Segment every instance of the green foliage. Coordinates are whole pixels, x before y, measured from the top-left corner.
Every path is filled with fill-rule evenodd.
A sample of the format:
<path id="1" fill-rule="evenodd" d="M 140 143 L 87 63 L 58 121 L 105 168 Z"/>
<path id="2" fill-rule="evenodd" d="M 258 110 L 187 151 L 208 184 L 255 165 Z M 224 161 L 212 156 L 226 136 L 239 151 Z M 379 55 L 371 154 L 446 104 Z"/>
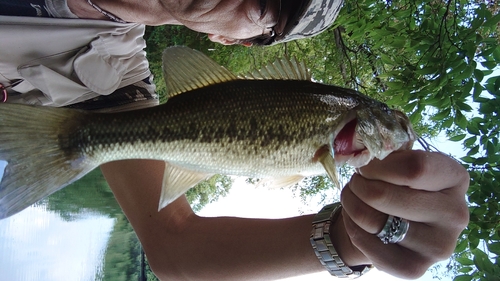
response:
<path id="1" fill-rule="evenodd" d="M 326 202 L 327 199 L 329 199 L 329 195 L 336 192 L 334 184 L 331 182 L 327 176 L 316 176 L 312 177 L 308 177 L 301 182 L 293 186 L 292 188 L 294 195 L 300 198 L 302 203 L 306 203 L 310 197 L 320 196 L 319 203 L 320 204 L 330 203 L 330 201 Z M 339 195 L 338 197 L 333 201 L 339 201 Z"/>
<path id="2" fill-rule="evenodd" d="M 163 50 L 169 46 L 186 45 L 194 49 L 203 50 L 208 50 L 215 47 L 215 43 L 210 42 L 205 35 L 190 30 L 183 26 L 162 25 L 164 26 L 147 27 L 145 37 L 147 44 L 146 50 L 151 70 L 154 75 L 154 81 L 156 85 L 158 94 L 160 95 L 162 102 L 166 101 L 166 91 L 162 71 L 162 59 L 161 59 Z"/>
<path id="3" fill-rule="evenodd" d="M 115 223 L 109 239 L 107 245 L 104 257 L 104 265 L 101 271 L 97 273 L 95 280 L 110 281 L 114 281 L 141 280 L 139 279 L 141 272 L 141 245 L 132 227 L 125 216 L 122 214 L 117 215 Z M 153 281 L 158 280 L 151 270 L 148 263 L 146 261 L 146 275 L 144 280 Z"/>
<path id="4" fill-rule="evenodd" d="M 103 278 L 100 280 L 111 280 L 115 281 L 126 280 L 137 280 L 140 269 L 137 259 L 140 255 L 140 246 L 137 238 L 131 226 L 124 215 L 118 215 L 109 239 L 104 258 Z"/>
<path id="5" fill-rule="evenodd" d="M 467 154 L 462 160 L 470 173 L 471 185 L 467 195 L 471 210 L 470 224 L 461 236 L 450 267 L 456 275 L 455 280 L 496 280 L 500 274 L 498 248 L 500 229 L 499 213 L 500 191 L 498 180 L 500 173 L 498 164 L 500 159 L 498 106 L 500 76 L 483 79 L 500 65 L 500 53 L 498 28 L 500 19 L 497 6 L 490 2 L 450 1 L 401 1 L 389 4 L 373 1 L 348 1 L 338 22 L 345 28 L 349 40 L 358 40 L 357 45 L 368 49 L 378 58 L 372 66 L 381 73 L 379 82 L 382 87 L 373 89 L 388 97 L 389 104 L 403 108 L 414 122 L 426 115 L 436 128 L 447 131 L 451 141 L 462 141 Z"/>
<path id="6" fill-rule="evenodd" d="M 464 130 L 468 124 L 465 114 L 472 111 L 470 104 L 470 90 L 484 78 L 485 71 L 478 68 L 478 61 L 484 61 L 491 68 L 499 64 L 492 54 L 499 52 L 497 27 L 499 16 L 494 16 L 486 4 L 471 3 L 467 1 L 414 1 L 382 2 L 366 0 L 362 1 L 347 1 L 337 23 L 345 28 L 345 32 L 348 36 L 343 37 L 346 44 L 344 52 L 350 60 L 365 56 L 362 60 L 368 62 L 374 78 L 358 75 L 363 70 L 358 70 L 355 75 L 361 81 L 369 81 L 375 79 L 377 87 L 371 87 L 369 91 L 376 91 L 387 97 L 387 104 L 399 107 L 409 114 L 412 121 L 416 123 L 426 116 L 432 121 L 432 125 L 439 130 L 448 130 L 454 126 Z M 362 88 L 366 88 L 374 82 L 365 83 Z"/>
<path id="7" fill-rule="evenodd" d="M 352 167 L 346 164 L 338 168 L 338 179 L 341 186 L 337 188 L 330 179 L 326 176 L 318 176 L 308 177 L 299 183 L 293 186 L 292 189 L 294 196 L 300 197 L 301 202 L 305 204 L 309 202 L 311 198 L 315 197 L 319 197 L 317 204 L 321 206 L 334 202 L 340 201 L 340 193 L 341 189 L 349 180 L 354 171 Z"/>
<path id="8" fill-rule="evenodd" d="M 196 212 L 198 212 L 204 207 L 208 204 L 217 201 L 220 197 L 224 197 L 227 195 L 232 184 L 232 180 L 229 176 L 219 175 L 215 175 L 210 178 L 206 180 L 201 182 L 186 192 L 186 197 L 192 208 Z"/>
<path id="9" fill-rule="evenodd" d="M 347 1 L 337 23 L 345 28 L 346 56 L 354 59 L 362 51 L 377 59 L 369 61 L 378 86 L 370 89 L 387 97 L 387 103 L 401 108 L 407 112 L 414 123 L 422 120 L 422 116 L 427 117 L 427 122 L 439 131 L 446 130 L 451 141 L 462 142 L 467 155 L 461 159 L 470 173 L 471 183 L 467 196 L 471 211 L 470 224 L 460 237 L 453 260 L 449 266 L 456 276 L 455 280 L 498 280 L 500 269 L 498 249 L 500 232 L 500 186 L 498 182 L 500 174 L 499 166 L 500 158 L 498 109 L 500 105 L 499 99 L 500 76 L 486 78 L 500 65 L 499 28 L 500 17 L 498 4 L 493 1 L 409 1 L 385 2 L 361 0 Z"/>

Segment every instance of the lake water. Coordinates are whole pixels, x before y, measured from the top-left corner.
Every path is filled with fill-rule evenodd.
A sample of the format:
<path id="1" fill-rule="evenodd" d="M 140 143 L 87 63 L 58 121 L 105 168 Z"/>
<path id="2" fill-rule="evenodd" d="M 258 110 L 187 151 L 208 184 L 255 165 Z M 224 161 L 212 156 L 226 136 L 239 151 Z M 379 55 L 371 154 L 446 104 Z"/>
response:
<path id="1" fill-rule="evenodd" d="M 120 209 L 99 170 L 96 170 L 75 183 L 59 191 L 45 199 L 15 215 L 0 221 L 0 279 L 12 281 L 46 281 L 126 280 L 138 280 L 140 269 L 140 246 L 136 236 Z M 151 272 L 149 280 L 153 279 Z"/>

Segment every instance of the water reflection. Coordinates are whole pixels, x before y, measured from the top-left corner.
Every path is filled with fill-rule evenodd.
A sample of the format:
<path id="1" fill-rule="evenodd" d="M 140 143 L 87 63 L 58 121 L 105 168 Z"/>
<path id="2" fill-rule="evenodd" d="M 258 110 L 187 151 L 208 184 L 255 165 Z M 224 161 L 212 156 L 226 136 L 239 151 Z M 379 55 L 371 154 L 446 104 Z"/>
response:
<path id="1" fill-rule="evenodd" d="M 47 211 L 44 206 L 32 206 L 10 218 L 0 221 L 0 271 L 4 280 L 17 280 L 21 281 L 38 280 L 93 280 L 102 264 L 108 237 L 113 224 L 113 219 L 96 216 L 89 216 L 76 222 L 67 222 L 53 212 Z"/>
<path id="2" fill-rule="evenodd" d="M 114 198 L 99 170 L 96 170 L 80 180 L 19 213 L 0 222 L 0 271 L 3 280 L 24 281 L 39 280 L 137 280 L 140 272 L 140 246 L 136 236 Z M 155 279 L 151 272 L 149 280 Z"/>

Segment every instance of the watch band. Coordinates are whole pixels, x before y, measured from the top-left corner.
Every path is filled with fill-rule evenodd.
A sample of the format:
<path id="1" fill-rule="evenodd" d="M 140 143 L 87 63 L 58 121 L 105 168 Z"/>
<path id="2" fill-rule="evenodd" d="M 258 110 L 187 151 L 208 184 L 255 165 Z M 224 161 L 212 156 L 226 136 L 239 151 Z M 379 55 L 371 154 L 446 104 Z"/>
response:
<path id="1" fill-rule="evenodd" d="M 329 231 L 331 223 L 338 217 L 340 209 L 343 206 L 338 202 L 326 206 L 314 217 L 313 226 L 310 238 L 310 241 L 314 251 L 320 262 L 327 270 L 331 275 L 342 278 L 356 278 L 368 272 L 372 267 L 371 265 L 363 266 L 362 265 L 359 271 L 357 266 L 355 271 L 347 266 L 342 260 L 333 246 L 330 236 Z"/>

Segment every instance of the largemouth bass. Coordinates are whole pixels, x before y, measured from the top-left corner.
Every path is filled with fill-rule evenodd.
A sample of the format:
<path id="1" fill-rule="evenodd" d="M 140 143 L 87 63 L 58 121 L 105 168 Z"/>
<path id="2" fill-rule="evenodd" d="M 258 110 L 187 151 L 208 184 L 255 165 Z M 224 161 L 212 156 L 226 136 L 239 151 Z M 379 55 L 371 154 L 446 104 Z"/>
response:
<path id="1" fill-rule="evenodd" d="M 280 60 L 244 78 L 238 77 L 199 52 L 183 47 L 171 47 L 164 52 L 164 72 L 169 98 L 165 104 L 151 108 L 120 113 L 99 113 L 63 108 L 49 108 L 10 104 L 0 104 L 0 161 L 7 164 L 0 183 L 0 218 L 8 217 L 81 177 L 103 163 L 124 159 L 157 159 L 167 161 L 159 209 L 164 207 L 197 183 L 213 174 L 237 175 L 258 178 L 273 178 L 276 186 L 292 185 L 304 177 L 326 173 L 336 181 L 336 164 L 346 162 L 356 167 L 363 166 L 375 157 L 382 159 L 394 150 L 411 148 L 415 135 L 408 119 L 404 114 L 353 90 L 312 82 L 305 65 L 294 60 Z"/>

